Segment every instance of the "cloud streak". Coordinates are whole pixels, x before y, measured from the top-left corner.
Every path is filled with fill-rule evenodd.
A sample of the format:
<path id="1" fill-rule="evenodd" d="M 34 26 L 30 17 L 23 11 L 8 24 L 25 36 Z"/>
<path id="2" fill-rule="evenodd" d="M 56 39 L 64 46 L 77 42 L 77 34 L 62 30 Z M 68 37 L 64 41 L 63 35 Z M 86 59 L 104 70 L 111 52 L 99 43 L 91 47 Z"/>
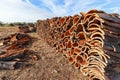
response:
<path id="1" fill-rule="evenodd" d="M 7 22 L 34 22 L 39 19 L 43 19 L 50 18 L 54 16 L 64 16 L 78 14 L 80 13 L 78 12 L 85 11 L 85 12 L 91 9 L 98 9 L 103 10 L 107 12 L 112 12 L 110 13 L 115 12 L 120 13 L 120 9 L 119 5 L 120 1 L 118 0 L 91 0 L 93 1 L 87 0 L 1 0 L 0 4 L 0 8 L 1 12 L 0 13 L 0 21 Z"/>
<path id="2" fill-rule="evenodd" d="M 30 4 L 32 3 L 21 1 L 23 0 L 2 0 L 0 3 L 0 11 L 1 9 L 0 16 L 0 21 L 5 22 L 34 22 L 38 19 L 44 19 L 48 17 L 52 16 L 52 14 L 43 9 L 40 9 L 34 5 Z"/>

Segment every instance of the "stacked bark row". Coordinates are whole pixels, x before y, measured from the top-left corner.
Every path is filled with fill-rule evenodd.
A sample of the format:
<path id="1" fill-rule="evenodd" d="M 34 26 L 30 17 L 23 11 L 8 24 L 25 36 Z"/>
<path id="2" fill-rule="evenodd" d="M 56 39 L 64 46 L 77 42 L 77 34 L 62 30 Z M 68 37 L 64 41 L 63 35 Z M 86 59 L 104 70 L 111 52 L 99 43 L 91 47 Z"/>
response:
<path id="1" fill-rule="evenodd" d="M 120 44 L 118 44 L 120 41 L 120 35 L 119 30 L 120 32 L 120 25 L 119 27 L 120 21 L 120 20 L 118 17 L 118 16 L 112 14 L 108 14 L 102 11 L 92 10 L 86 13 L 82 12 L 81 11 L 81 16 L 77 15 L 74 15 L 72 18 L 71 16 L 60 18 L 62 17 L 56 17 L 51 19 L 45 20 L 38 20 L 37 24 L 36 24 L 38 35 L 45 39 L 46 42 L 51 46 L 56 48 L 57 50 L 62 52 L 66 57 L 70 63 L 71 64 L 73 64 L 75 68 L 80 70 L 84 75 L 89 76 L 89 80 L 97 80 L 95 79 L 101 80 L 105 80 L 104 73 L 105 72 L 104 69 L 108 62 L 109 55 L 108 57 L 107 53 L 111 51 L 115 52 L 119 52 L 120 48 Z"/>

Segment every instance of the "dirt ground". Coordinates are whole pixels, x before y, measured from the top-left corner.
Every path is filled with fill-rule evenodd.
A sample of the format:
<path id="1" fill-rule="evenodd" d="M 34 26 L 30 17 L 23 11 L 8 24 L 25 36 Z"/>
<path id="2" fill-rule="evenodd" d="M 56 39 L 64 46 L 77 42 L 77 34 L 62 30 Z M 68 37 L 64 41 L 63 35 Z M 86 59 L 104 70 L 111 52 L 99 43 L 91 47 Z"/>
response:
<path id="1" fill-rule="evenodd" d="M 88 78 L 83 76 L 78 70 L 74 69 L 75 68 L 68 63 L 68 62 L 62 54 L 63 53 L 57 53 L 56 50 L 55 50 L 49 46 L 46 42 L 37 35 L 37 33 L 28 33 L 32 36 L 37 38 L 32 44 L 29 48 L 31 50 L 35 51 L 37 54 L 39 58 L 37 61 L 32 60 L 31 63 L 34 64 L 30 67 L 24 69 L 12 70 L 0 70 L 0 80 L 88 80 Z M 116 64 L 112 64 L 112 60 L 110 65 L 109 63 L 109 65 L 106 69 L 106 74 L 110 79 L 107 80 L 120 80 L 120 66 L 115 67 Z M 0 27 L 0 38 L 4 37 L 11 34 L 18 32 L 18 28 L 16 27 Z M 119 63 L 120 61 L 117 61 L 119 65 Z M 114 67 L 111 67 L 112 66 Z"/>
<path id="2" fill-rule="evenodd" d="M 74 67 L 69 64 L 65 58 L 61 53 L 56 53 L 56 51 L 52 48 L 45 42 L 41 38 L 37 36 L 37 33 L 30 33 L 31 36 L 33 36 L 37 38 L 29 48 L 31 49 L 29 50 L 33 50 L 38 53 L 37 54 L 39 58 L 37 61 L 32 60 L 31 63 L 34 64 L 30 67 L 24 69 L 12 70 L 0 70 L 0 80 L 88 80 L 86 76 L 85 78 L 80 72 L 80 71 L 75 70 Z M 18 31 L 17 27 L 0 27 L 0 36 L 1 38 L 14 33 L 18 32 Z"/>

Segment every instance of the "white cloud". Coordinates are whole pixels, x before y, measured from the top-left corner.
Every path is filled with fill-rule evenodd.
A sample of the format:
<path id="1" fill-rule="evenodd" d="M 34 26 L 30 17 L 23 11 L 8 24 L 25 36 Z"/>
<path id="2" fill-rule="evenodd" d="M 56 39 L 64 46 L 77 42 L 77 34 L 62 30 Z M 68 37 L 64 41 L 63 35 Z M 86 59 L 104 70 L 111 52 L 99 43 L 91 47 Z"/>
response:
<path id="1" fill-rule="evenodd" d="M 91 9 L 99 9 L 109 12 L 116 12 L 120 13 L 120 9 L 118 5 L 119 5 L 120 1 L 118 0 L 90 0 L 92 1 L 88 0 L 38 0 L 40 1 L 40 5 L 42 4 L 42 6 L 35 5 L 34 4 L 30 2 L 30 0 L 1 0 L 0 5 L 0 11 L 1 9 L 0 16 L 0 21 L 7 22 L 21 22 L 19 21 L 26 22 L 30 22 L 34 21 L 34 22 L 39 19 L 52 18 L 50 17 L 57 16 L 65 16 L 70 15 L 79 14 L 79 12 L 84 11 L 86 12 Z M 62 3 L 59 2 L 63 1 L 62 2 Z"/>
<path id="2" fill-rule="evenodd" d="M 120 1 L 118 0 L 115 1 L 111 0 L 90 0 L 92 1 L 88 0 L 60 0 L 64 2 L 64 5 L 60 6 L 62 5 L 55 4 L 55 1 L 61 1 L 59 0 L 40 0 L 43 4 L 45 6 L 50 9 L 55 16 L 63 16 L 68 15 L 79 14 L 79 12 L 84 11 L 86 12 L 91 9 L 96 9 L 103 10 L 109 12 L 110 12 L 111 8 L 111 7 L 116 9 L 115 6 L 115 4 L 119 3 Z M 119 10 L 117 10 L 119 13 L 120 9 L 116 8 Z M 114 3 L 114 6 L 111 5 L 113 5 Z"/>
<path id="3" fill-rule="evenodd" d="M 60 16 L 65 15 L 66 12 L 67 14 L 67 9 L 63 6 L 56 4 L 55 5 L 55 0 L 42 0 L 40 1 L 44 4 L 43 5 L 49 8 L 54 16 Z"/>
<path id="4" fill-rule="evenodd" d="M 21 22 L 19 21 L 26 22 L 33 22 L 34 20 L 34 22 L 38 19 L 42 19 L 52 16 L 52 14 L 48 13 L 46 10 L 40 9 L 33 5 L 27 2 L 25 2 L 21 0 L 1 0 L 0 5 L 0 11 L 1 9 L 0 14 L 0 21 L 5 22 Z"/>
<path id="5" fill-rule="evenodd" d="M 113 7 L 115 8 L 110 8 L 110 10 L 114 13 L 120 13 L 120 7 Z"/>

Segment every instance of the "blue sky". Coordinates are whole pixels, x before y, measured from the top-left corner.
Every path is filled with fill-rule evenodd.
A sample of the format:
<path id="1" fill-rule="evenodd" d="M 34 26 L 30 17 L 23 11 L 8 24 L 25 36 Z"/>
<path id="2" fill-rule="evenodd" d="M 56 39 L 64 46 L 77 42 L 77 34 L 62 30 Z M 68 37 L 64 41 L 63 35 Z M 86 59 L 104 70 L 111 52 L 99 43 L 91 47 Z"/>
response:
<path id="1" fill-rule="evenodd" d="M 120 0 L 1 0 L 0 3 L 0 21 L 5 22 L 34 22 L 39 19 L 43 19 L 50 18 L 56 16 L 66 16 L 71 15 L 78 14 L 82 11 L 86 12 L 92 9 L 104 10 L 105 11 L 109 13 L 119 13 L 120 15 Z"/>

